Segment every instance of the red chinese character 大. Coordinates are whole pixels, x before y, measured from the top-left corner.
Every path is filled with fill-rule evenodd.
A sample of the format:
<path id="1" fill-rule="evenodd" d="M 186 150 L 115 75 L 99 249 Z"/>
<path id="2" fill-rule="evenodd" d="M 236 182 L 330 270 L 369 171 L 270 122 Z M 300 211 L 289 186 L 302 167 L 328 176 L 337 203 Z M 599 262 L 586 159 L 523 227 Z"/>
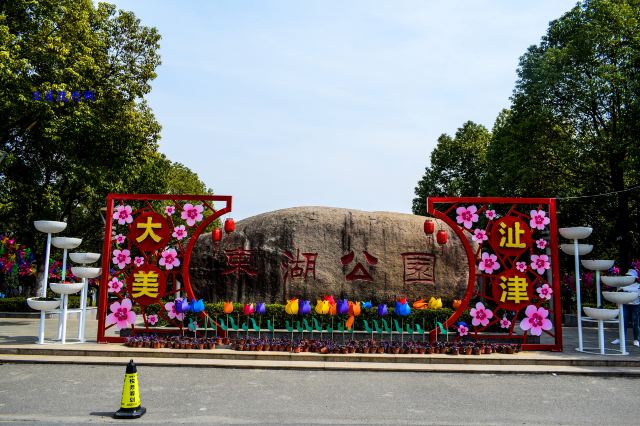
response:
<path id="1" fill-rule="evenodd" d="M 153 251 L 165 247 L 170 238 L 170 234 L 169 225 L 164 217 L 157 213 L 153 212 L 144 212 L 137 217 L 130 226 L 131 241 L 142 251 Z"/>
<path id="2" fill-rule="evenodd" d="M 256 277 L 256 271 L 252 269 L 253 258 L 254 250 L 246 250 L 240 247 L 232 250 L 225 250 L 225 254 L 227 258 L 227 262 L 228 268 L 221 274 L 225 275 L 233 273 L 239 275 L 241 271 L 252 277 Z"/>
<path id="3" fill-rule="evenodd" d="M 284 283 L 286 284 L 288 278 L 294 279 L 292 278 L 302 277 L 306 280 L 309 274 L 312 273 L 314 279 L 316 278 L 315 274 L 316 268 L 316 260 L 319 253 L 302 253 L 304 260 L 300 260 L 300 251 L 298 248 L 296 258 L 294 259 L 293 255 L 290 251 L 286 250 L 282 254 L 287 258 L 282 262 L 281 266 L 284 272 Z M 304 267 L 300 266 L 304 263 Z"/>
<path id="4" fill-rule="evenodd" d="M 366 281 L 374 281 L 371 275 L 362 264 L 363 263 L 357 262 L 352 271 L 346 275 L 346 280 L 349 281 L 361 280 Z M 343 266 L 347 266 L 354 260 L 355 256 L 354 252 L 352 251 L 341 258 L 341 262 Z M 367 264 L 373 266 L 378 263 L 378 259 L 366 251 L 363 251 L 365 258 Z"/>
<path id="5" fill-rule="evenodd" d="M 435 284 L 435 255 L 428 253 L 410 252 L 408 253 L 402 253 L 404 269 L 404 284 L 411 284 L 420 283 L 429 284 Z"/>

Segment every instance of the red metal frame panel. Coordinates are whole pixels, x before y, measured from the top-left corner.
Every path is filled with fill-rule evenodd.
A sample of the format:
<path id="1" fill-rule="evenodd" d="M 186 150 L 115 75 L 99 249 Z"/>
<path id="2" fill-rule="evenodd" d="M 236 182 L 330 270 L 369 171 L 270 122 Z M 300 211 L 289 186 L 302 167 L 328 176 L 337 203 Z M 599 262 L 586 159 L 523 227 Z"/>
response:
<path id="1" fill-rule="evenodd" d="M 198 220 L 194 220 L 189 228 L 190 234 L 186 248 L 181 245 L 179 241 L 172 240 L 179 249 L 180 270 L 170 273 L 175 280 L 178 273 L 182 279 L 182 288 L 189 299 L 195 298 L 190 282 L 189 269 L 192 251 L 200 234 L 216 219 L 232 211 L 232 197 L 217 195 L 169 195 L 147 194 L 108 194 L 107 201 L 105 235 L 103 244 L 102 257 L 102 272 L 100 287 L 100 298 L 98 312 L 98 334 L 97 339 L 99 343 L 117 343 L 125 341 L 123 337 L 106 336 L 107 326 L 106 322 L 109 299 L 109 281 L 113 277 L 111 273 L 113 240 L 112 242 L 112 234 L 114 222 L 113 216 L 116 201 L 119 201 L 121 206 L 126 202 L 142 202 L 143 207 L 131 211 L 131 217 L 144 211 L 148 213 L 154 211 L 151 202 L 158 201 L 169 201 L 173 203 L 174 207 L 181 206 L 183 202 L 201 202 L 202 211 L 209 209 L 211 214 Z M 156 250 L 153 254 L 142 253 L 145 261 L 151 260 L 158 263 L 160 250 Z M 130 275 L 132 270 L 128 264 L 118 272 L 118 276 Z M 213 202 L 224 203 L 224 208 L 218 209 L 213 208 Z M 119 302 L 125 297 L 112 295 L 112 300 Z M 157 333 L 168 332 L 154 327 L 153 332 Z M 130 250 L 135 246 L 129 241 L 126 248 Z M 175 231 L 173 218 L 168 218 Z M 132 222 L 127 222 L 127 226 L 130 232 Z M 135 327 L 131 326 L 132 331 L 135 332 Z M 135 307 L 135 299 L 133 303 Z"/>
<path id="2" fill-rule="evenodd" d="M 479 275 L 483 278 L 482 293 L 476 287 L 476 273 L 482 244 L 475 250 L 467 234 L 471 234 L 471 227 L 464 226 L 454 219 L 456 209 L 470 204 L 477 208 L 478 213 L 487 212 L 489 206 L 511 206 L 505 216 L 513 217 L 512 221 L 522 221 L 530 216 L 517 210 L 522 207 L 531 206 L 548 209 L 548 223 L 549 239 L 548 244 L 552 282 L 548 283 L 553 291 L 548 300 L 534 295 L 530 299 L 538 301 L 529 305 L 552 314 L 552 329 L 536 330 L 554 338 L 554 344 L 544 343 L 537 344 L 526 342 L 529 331 L 520 329 L 523 334 L 517 334 L 513 328 L 527 320 L 521 314 L 524 309 L 517 305 L 511 313 L 513 322 L 508 333 L 490 336 L 494 339 L 519 339 L 522 343 L 522 350 L 541 350 L 562 351 L 562 339 L 561 312 L 556 209 L 555 199 L 551 198 L 466 197 L 429 197 L 427 201 L 427 213 L 443 221 L 453 230 L 464 246 L 468 261 L 469 274 L 467 290 L 460 306 L 446 322 L 445 326 L 452 326 L 467 309 L 471 300 L 497 301 L 493 292 L 497 287 L 494 277 L 483 272 Z M 475 327 L 471 337 L 478 339 L 483 338 L 482 332 L 492 326 L 496 327 L 499 320 L 498 315 L 494 315 L 491 322 L 486 326 Z M 528 297 L 532 295 L 534 285 L 547 281 L 542 274 L 537 274 L 533 270 L 526 272 L 528 282 L 530 275 L 533 279 Z M 520 258 L 502 253 L 496 253 L 501 257 L 497 260 L 513 267 Z M 533 241 L 526 249 L 533 255 Z M 435 340 L 437 330 L 431 330 L 431 339 Z M 507 312 L 503 305 L 498 304 L 497 309 Z M 486 230 L 491 230 L 493 225 L 489 220 Z M 487 286 L 491 288 L 491 295 L 486 292 Z M 536 231 L 542 228 L 531 228 Z M 501 225 L 508 221 L 502 220 Z"/>

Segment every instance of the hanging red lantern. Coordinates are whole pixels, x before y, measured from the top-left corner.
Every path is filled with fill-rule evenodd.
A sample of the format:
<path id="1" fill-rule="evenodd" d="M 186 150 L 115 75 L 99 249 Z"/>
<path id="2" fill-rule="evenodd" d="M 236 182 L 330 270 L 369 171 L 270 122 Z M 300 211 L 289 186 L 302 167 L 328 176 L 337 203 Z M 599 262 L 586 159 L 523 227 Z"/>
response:
<path id="1" fill-rule="evenodd" d="M 221 241 L 222 237 L 222 230 L 219 228 L 215 228 L 212 232 L 212 238 L 214 242 L 218 242 Z"/>
<path id="2" fill-rule="evenodd" d="M 435 223 L 433 220 L 427 219 L 424 223 L 424 230 L 425 234 L 429 236 L 434 233 L 435 229 Z"/>
<path id="3" fill-rule="evenodd" d="M 235 231 L 235 222 L 233 218 L 227 218 L 224 223 L 224 229 L 226 233 L 231 233 Z"/>
<path id="4" fill-rule="evenodd" d="M 448 235 L 447 231 L 443 230 L 439 230 L 436 235 L 436 239 L 437 243 L 443 245 L 447 243 L 448 239 Z"/>

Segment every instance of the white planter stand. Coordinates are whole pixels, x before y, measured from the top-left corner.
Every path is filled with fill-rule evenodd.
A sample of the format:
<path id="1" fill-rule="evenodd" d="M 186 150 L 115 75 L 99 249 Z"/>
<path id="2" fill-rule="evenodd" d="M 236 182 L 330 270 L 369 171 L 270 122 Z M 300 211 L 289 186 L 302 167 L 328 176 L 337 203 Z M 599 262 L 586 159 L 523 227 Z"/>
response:
<path id="1" fill-rule="evenodd" d="M 82 266 L 78 266 L 76 267 L 72 267 L 73 274 L 77 277 L 82 278 L 82 290 L 80 302 L 80 318 L 78 326 L 78 338 L 80 342 L 85 342 L 85 329 L 87 310 L 87 305 L 86 301 L 88 293 L 88 279 L 95 278 L 101 275 L 101 268 Z M 83 264 L 92 263 L 98 260 L 101 254 L 93 253 L 72 253 L 71 259 L 75 262 Z"/>
<path id="2" fill-rule="evenodd" d="M 47 241 L 45 251 L 45 257 L 44 274 L 42 286 L 42 297 L 46 297 L 48 283 L 49 261 L 50 257 L 51 235 L 62 231 L 66 228 L 67 224 L 64 222 L 41 220 L 37 221 L 34 221 L 34 227 L 39 231 L 47 234 Z M 44 344 L 45 310 L 41 310 L 39 330 L 38 344 Z"/>
<path id="3" fill-rule="evenodd" d="M 67 316 L 68 294 L 76 293 L 79 289 L 70 293 L 64 292 L 72 290 L 69 288 L 60 287 L 58 292 L 51 283 L 50 288 L 56 293 L 62 295 L 62 310 L 58 317 L 58 339 L 64 344 L 66 340 L 66 326 Z M 66 269 L 67 253 L 69 249 L 73 249 L 81 245 L 82 239 L 78 238 L 62 237 L 56 237 L 52 239 L 52 243 L 55 247 L 63 249 L 63 262 L 61 276 L 61 281 L 64 282 L 66 278 Z"/>

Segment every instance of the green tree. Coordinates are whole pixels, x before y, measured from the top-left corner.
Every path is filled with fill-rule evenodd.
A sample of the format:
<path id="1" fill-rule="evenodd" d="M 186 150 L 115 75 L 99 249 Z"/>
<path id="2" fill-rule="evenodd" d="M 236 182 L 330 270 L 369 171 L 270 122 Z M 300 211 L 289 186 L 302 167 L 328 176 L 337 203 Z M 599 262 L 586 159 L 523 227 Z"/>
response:
<path id="1" fill-rule="evenodd" d="M 638 252 L 638 191 L 629 191 L 640 185 L 640 144 L 637 136 L 640 131 L 640 2 L 636 0 L 585 0 L 550 25 L 540 44 L 529 48 L 521 58 L 511 111 L 496 130 L 488 150 L 490 169 L 483 187 L 488 194 L 505 195 L 571 196 L 615 192 L 614 196 L 595 199 L 577 199 L 561 203 L 561 218 L 566 225 L 588 223 L 595 227 L 595 239 L 601 247 L 617 244 L 617 257 L 626 263 L 634 251 Z"/>
<path id="2" fill-rule="evenodd" d="M 198 175 L 187 167 L 178 162 L 173 162 L 170 167 L 167 174 L 167 187 L 166 192 L 173 194 L 213 195 L 213 190 L 207 187 L 205 183 L 201 181 Z"/>
<path id="3" fill-rule="evenodd" d="M 426 215 L 426 197 L 431 196 L 480 196 L 481 183 L 486 172 L 486 150 L 492 134 L 483 126 L 469 121 L 456 131 L 455 138 L 443 133 L 438 139 L 437 146 L 430 154 L 430 164 L 426 168 L 425 173 L 415 189 L 416 198 L 414 198 L 412 210 L 414 214 Z"/>
<path id="4" fill-rule="evenodd" d="M 115 6 L 103 3 L 94 6 L 92 0 L 14 0 L 0 3 L 0 146 L 9 155 L 0 166 L 0 229 L 11 230 L 17 238 L 41 252 L 43 239 L 33 228 L 33 221 L 39 219 L 64 220 L 69 224 L 66 234 L 84 236 L 84 249 L 99 250 L 103 227 L 99 212 L 108 193 L 163 193 L 176 188 L 209 192 L 194 174 L 182 165 L 174 165 L 157 151 L 161 128 L 144 99 L 151 89 L 150 81 L 156 77 L 155 70 L 160 63 L 158 51 L 160 36 L 155 28 L 144 27 L 131 12 L 116 11 Z M 71 98 L 72 91 L 94 91 L 95 101 L 76 101 Z M 54 103 L 43 100 L 47 91 L 53 91 Z M 32 92 L 40 91 L 42 100 L 33 100 Z"/>

